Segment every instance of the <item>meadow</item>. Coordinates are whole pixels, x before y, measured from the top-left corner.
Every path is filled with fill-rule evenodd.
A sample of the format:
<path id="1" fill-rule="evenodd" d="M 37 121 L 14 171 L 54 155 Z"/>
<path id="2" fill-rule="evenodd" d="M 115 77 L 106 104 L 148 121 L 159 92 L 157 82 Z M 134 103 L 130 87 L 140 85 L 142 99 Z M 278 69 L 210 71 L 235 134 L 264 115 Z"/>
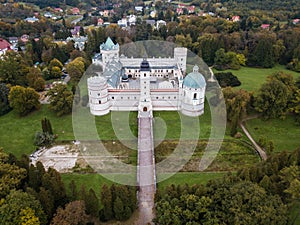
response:
<path id="1" fill-rule="evenodd" d="M 241 86 L 235 88 L 242 89 L 249 91 L 257 92 L 261 86 L 266 80 L 268 76 L 272 74 L 277 72 L 282 71 L 285 73 L 290 74 L 295 78 L 300 77 L 300 73 L 295 72 L 290 70 L 288 70 L 282 65 L 276 65 L 272 68 L 259 68 L 245 67 L 241 67 L 241 69 L 237 70 L 227 70 L 223 72 L 232 72 L 232 74 L 238 77 L 238 79 L 242 82 Z M 214 72 L 222 72 L 220 71 L 214 70 Z"/>

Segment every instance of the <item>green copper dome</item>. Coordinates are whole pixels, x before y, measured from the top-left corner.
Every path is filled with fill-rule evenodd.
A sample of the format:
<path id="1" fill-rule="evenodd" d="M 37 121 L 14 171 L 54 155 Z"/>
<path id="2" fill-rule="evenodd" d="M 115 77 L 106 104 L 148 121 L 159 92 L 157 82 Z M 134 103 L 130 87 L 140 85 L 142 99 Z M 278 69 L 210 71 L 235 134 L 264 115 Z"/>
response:
<path id="1" fill-rule="evenodd" d="M 190 73 L 184 78 L 183 85 L 187 87 L 196 89 L 203 88 L 206 86 L 206 82 L 204 76 L 200 73 L 198 72 L 199 68 L 199 67 L 195 65 L 193 69 L 193 72 Z"/>
<path id="2" fill-rule="evenodd" d="M 110 37 L 108 37 L 105 43 L 101 44 L 100 48 L 102 49 L 100 50 L 114 50 L 119 48 L 119 45 L 118 44 L 114 44 Z"/>

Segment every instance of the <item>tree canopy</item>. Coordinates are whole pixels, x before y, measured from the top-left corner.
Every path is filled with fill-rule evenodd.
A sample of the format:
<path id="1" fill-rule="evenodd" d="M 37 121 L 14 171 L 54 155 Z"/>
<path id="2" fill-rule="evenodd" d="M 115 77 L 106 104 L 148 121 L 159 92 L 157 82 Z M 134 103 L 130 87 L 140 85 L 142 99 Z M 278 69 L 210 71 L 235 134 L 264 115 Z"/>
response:
<path id="1" fill-rule="evenodd" d="M 24 116 L 31 112 L 32 111 L 40 108 L 39 95 L 33 88 L 27 88 L 19 86 L 15 86 L 10 89 L 10 90 L 8 98 L 9 98 L 10 105 L 20 116 Z"/>
<path id="2" fill-rule="evenodd" d="M 67 86 L 64 84 L 58 84 L 48 91 L 47 96 L 49 96 L 49 101 L 50 103 L 49 108 L 57 113 L 58 116 L 62 116 L 62 115 L 70 113 L 72 111 L 73 99 L 73 95 L 72 91 L 68 90 Z"/>

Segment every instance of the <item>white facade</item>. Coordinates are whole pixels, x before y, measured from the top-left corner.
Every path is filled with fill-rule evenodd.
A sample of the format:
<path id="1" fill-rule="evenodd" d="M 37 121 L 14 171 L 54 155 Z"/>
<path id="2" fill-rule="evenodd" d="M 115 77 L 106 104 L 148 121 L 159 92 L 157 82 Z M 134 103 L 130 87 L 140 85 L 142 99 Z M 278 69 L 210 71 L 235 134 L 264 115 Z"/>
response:
<path id="1" fill-rule="evenodd" d="M 198 116 L 204 113 L 204 103 L 206 82 L 203 76 L 198 70 L 198 66 L 194 66 L 193 72 L 185 76 L 186 68 L 187 48 L 174 48 L 174 57 L 164 58 L 147 58 L 149 59 L 119 57 L 119 44 L 114 44 L 109 37 L 106 42 L 100 46 L 100 53 L 94 57 L 93 63 L 103 65 L 103 73 L 99 76 L 92 77 L 88 79 L 89 102 L 90 110 L 93 115 L 104 115 L 112 111 L 150 111 L 154 110 L 161 111 L 180 111 L 184 114 L 190 116 Z"/>

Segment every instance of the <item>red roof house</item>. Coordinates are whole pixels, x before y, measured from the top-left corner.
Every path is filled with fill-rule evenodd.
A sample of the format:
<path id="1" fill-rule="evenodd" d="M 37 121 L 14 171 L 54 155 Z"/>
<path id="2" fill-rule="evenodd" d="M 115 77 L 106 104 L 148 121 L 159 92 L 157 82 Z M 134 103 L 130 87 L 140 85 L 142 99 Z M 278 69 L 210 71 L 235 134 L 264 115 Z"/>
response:
<path id="1" fill-rule="evenodd" d="M 6 51 L 11 49 L 11 44 L 7 41 L 4 39 L 0 38 L 0 55 L 2 55 L 6 53 Z"/>
<path id="2" fill-rule="evenodd" d="M 71 9 L 73 15 L 77 15 L 81 13 L 80 12 L 79 8 L 76 7 Z"/>

